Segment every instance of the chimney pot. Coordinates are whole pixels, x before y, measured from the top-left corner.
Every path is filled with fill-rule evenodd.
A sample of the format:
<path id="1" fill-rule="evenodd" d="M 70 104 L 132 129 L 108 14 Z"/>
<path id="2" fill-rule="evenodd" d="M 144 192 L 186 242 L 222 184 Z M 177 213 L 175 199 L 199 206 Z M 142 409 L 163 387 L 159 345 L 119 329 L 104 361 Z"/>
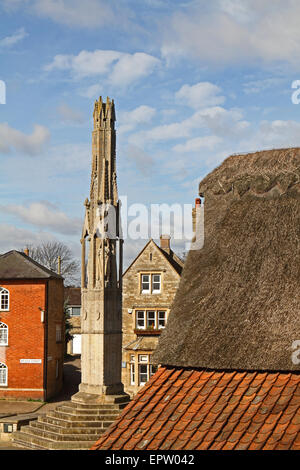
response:
<path id="1" fill-rule="evenodd" d="M 28 256 L 29 256 L 29 250 L 30 249 L 26 248 L 24 250 L 25 255 Z"/>

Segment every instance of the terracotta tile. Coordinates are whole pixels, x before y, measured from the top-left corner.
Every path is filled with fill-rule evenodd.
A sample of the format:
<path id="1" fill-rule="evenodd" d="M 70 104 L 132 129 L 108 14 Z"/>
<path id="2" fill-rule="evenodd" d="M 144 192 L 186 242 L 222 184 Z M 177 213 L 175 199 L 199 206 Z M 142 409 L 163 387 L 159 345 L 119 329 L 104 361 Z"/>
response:
<path id="1" fill-rule="evenodd" d="M 299 431 L 300 429 L 300 410 L 297 410 L 296 414 L 292 417 L 292 423 L 299 426 Z"/>
<path id="2" fill-rule="evenodd" d="M 251 442 L 250 447 L 249 445 L 248 450 L 261 450 L 263 446 L 263 444 L 261 443 Z"/>
<path id="3" fill-rule="evenodd" d="M 278 443 L 275 447 L 276 452 L 278 450 L 289 450 L 291 445 L 291 443 L 290 442 L 285 444 L 286 443 L 279 442 L 281 443 Z"/>
<path id="4" fill-rule="evenodd" d="M 175 369 L 160 370 L 160 375 L 154 380 L 149 382 L 142 394 L 133 400 L 110 430 L 111 434 L 103 435 L 96 444 L 96 448 L 115 449 L 149 448 L 155 450 L 161 447 L 179 449 L 238 449 L 285 449 L 292 448 L 300 450 L 300 390 L 300 378 L 297 374 L 221 372 L 212 372 Z"/>
<path id="5" fill-rule="evenodd" d="M 222 451 L 230 450 L 234 450 L 233 449 L 235 445 L 235 443 L 232 443 L 228 441 L 225 444 L 224 446 L 223 444 Z"/>
<path id="6" fill-rule="evenodd" d="M 254 439 L 256 435 L 256 433 L 251 433 L 247 431 L 241 436 L 240 442 L 243 444 L 245 444 L 250 445 L 250 444 Z"/>
<path id="7" fill-rule="evenodd" d="M 240 451 L 247 450 L 248 450 L 249 444 L 240 442 L 235 446 L 234 450 Z"/>
<path id="8" fill-rule="evenodd" d="M 221 450 L 224 443 L 224 441 L 220 441 L 218 442 L 215 440 L 216 441 L 212 442 L 209 448 L 209 450 Z"/>

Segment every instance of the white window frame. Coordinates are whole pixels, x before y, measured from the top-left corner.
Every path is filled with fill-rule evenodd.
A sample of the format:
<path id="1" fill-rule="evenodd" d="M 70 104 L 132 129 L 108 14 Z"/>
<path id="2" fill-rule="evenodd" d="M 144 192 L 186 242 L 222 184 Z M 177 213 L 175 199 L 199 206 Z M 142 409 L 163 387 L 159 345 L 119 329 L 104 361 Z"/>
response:
<path id="1" fill-rule="evenodd" d="M 137 310 L 136 313 L 136 329 L 138 329 L 145 330 L 146 326 L 146 320 L 145 311 L 139 310 Z M 138 323 L 138 321 L 143 321 L 143 326 L 140 326 Z M 143 315 L 138 315 L 141 314 Z"/>
<path id="2" fill-rule="evenodd" d="M 157 313 L 157 329 L 164 329 L 166 327 L 167 319 L 167 312 L 162 310 L 158 310 Z M 160 318 L 160 314 L 163 314 L 164 326 L 160 325 L 160 320 L 162 320 L 162 318 Z"/>
<path id="3" fill-rule="evenodd" d="M 6 288 L 0 287 L 0 311 L 9 311 L 10 305 L 10 294 L 8 290 Z M 2 307 L 3 299 L 3 297 L 7 297 L 7 307 L 5 308 Z"/>
<path id="4" fill-rule="evenodd" d="M 150 379 L 154 374 L 157 371 L 153 371 L 153 365 L 151 362 L 151 355 L 139 355 L 138 358 L 138 382 L 139 386 L 144 386 Z M 145 376 L 146 374 L 147 379 L 146 381 L 142 380 L 141 379 L 141 375 Z M 145 368 L 146 372 L 141 372 L 141 367 Z"/>
<path id="5" fill-rule="evenodd" d="M 156 311 L 154 310 L 147 310 L 146 313 L 146 328 L 149 329 L 156 329 Z M 149 319 L 149 314 L 154 314 L 154 318 Z M 149 323 L 149 321 L 154 321 L 153 328 Z"/>
<path id="6" fill-rule="evenodd" d="M 135 329 L 140 330 L 145 330 L 149 329 L 158 330 L 163 329 L 166 327 L 167 321 L 167 311 L 165 310 L 158 310 L 154 309 L 152 310 L 149 309 L 145 310 L 136 310 L 135 313 Z M 154 322 L 153 329 L 150 325 L 149 322 L 149 313 L 154 313 Z M 163 326 L 159 324 L 159 321 L 163 319 L 161 317 L 160 319 L 160 314 L 164 314 L 164 324 Z M 143 324 L 139 326 L 139 322 L 143 322 Z M 151 321 L 153 321 L 153 318 L 151 318 Z"/>
<path id="7" fill-rule="evenodd" d="M 144 294 L 150 294 L 151 292 L 151 275 L 149 274 L 142 274 L 141 277 L 141 292 Z M 147 288 L 146 290 L 143 286 L 143 284 L 148 284 L 149 286 L 148 290 Z M 145 281 L 144 278 L 148 278 L 148 281 Z"/>
<path id="8" fill-rule="evenodd" d="M 68 312 L 71 318 L 72 317 L 80 317 L 81 315 L 81 307 L 79 306 L 73 306 L 68 308 Z M 75 315 L 73 312 L 73 309 L 79 309 L 80 313 Z"/>
<path id="9" fill-rule="evenodd" d="M 158 274 L 152 274 L 151 279 L 152 292 L 153 294 L 157 294 L 161 293 L 161 274 L 157 273 Z M 154 289 L 154 284 L 159 284 L 159 289 Z M 154 277 L 156 276 L 159 277 L 159 281 L 154 281 Z"/>
<path id="10" fill-rule="evenodd" d="M 135 357 L 136 356 L 132 355 L 130 357 L 130 385 L 135 385 Z"/>
<path id="11" fill-rule="evenodd" d="M 151 273 L 153 274 L 147 273 L 142 273 L 141 276 L 141 293 L 144 294 L 160 294 L 162 290 L 162 277 L 161 273 Z M 154 288 L 154 284 L 159 285 L 159 288 Z M 145 288 L 142 286 L 146 284 L 150 287 Z M 159 279 L 158 280 L 154 280 L 156 275 Z M 144 280 L 147 279 L 149 280 Z"/>
<path id="12" fill-rule="evenodd" d="M 7 386 L 8 384 L 8 369 L 6 365 L 6 364 L 0 362 L 0 387 L 3 386 Z M 2 377 L 4 377 L 4 381 L 3 379 Z"/>
<path id="13" fill-rule="evenodd" d="M 6 334 L 4 334 L 5 340 L 6 341 L 2 342 L 2 336 L 0 333 L 0 346 L 8 346 L 8 327 L 5 323 L 1 322 L 0 323 L 0 332 L 5 331 Z"/>

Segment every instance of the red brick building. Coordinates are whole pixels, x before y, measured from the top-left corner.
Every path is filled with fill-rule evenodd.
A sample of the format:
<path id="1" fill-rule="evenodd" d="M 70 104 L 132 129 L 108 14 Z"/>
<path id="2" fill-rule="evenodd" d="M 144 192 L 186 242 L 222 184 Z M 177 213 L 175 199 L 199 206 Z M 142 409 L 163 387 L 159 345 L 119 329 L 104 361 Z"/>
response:
<path id="1" fill-rule="evenodd" d="M 0 256 L 0 397 L 32 398 L 45 400 L 55 395 L 61 390 L 63 382 L 64 326 L 64 314 L 63 310 L 64 294 L 63 278 L 59 275 L 42 266 L 24 253 L 16 251 L 11 251 Z"/>

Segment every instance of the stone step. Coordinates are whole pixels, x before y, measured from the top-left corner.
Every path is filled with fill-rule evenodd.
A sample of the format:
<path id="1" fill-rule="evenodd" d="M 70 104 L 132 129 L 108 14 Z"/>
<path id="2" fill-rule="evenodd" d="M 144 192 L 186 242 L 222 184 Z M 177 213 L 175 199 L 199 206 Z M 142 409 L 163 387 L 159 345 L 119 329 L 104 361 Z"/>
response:
<path id="1" fill-rule="evenodd" d="M 87 433 L 83 433 L 73 432 L 75 430 L 70 430 L 69 433 L 61 433 L 57 432 L 57 429 L 47 430 L 41 428 L 37 426 L 26 426 L 22 427 L 22 432 L 29 435 L 36 436 L 40 436 L 47 439 L 51 441 L 78 441 L 83 442 L 92 440 L 97 441 L 99 436 L 104 433 L 104 429 L 97 431 L 99 432 Z"/>
<path id="2" fill-rule="evenodd" d="M 55 409 L 58 411 L 60 411 L 73 415 L 90 415 L 94 416 L 113 415 L 116 417 L 120 414 L 121 410 L 119 408 L 115 409 L 108 408 L 102 409 L 95 408 L 87 409 L 82 409 L 64 405 L 61 406 Z"/>
<path id="3" fill-rule="evenodd" d="M 36 436 L 32 434 L 28 434 L 22 431 L 14 431 L 12 442 L 18 447 L 27 449 L 44 450 L 89 450 L 95 442 L 94 440 L 88 441 L 53 441 L 49 439 L 40 436 Z"/>
<path id="4" fill-rule="evenodd" d="M 50 416 L 54 418 L 62 419 L 66 421 L 114 421 L 117 417 L 119 415 L 113 414 L 96 415 L 86 414 L 75 414 L 59 410 L 53 410 L 48 413 L 47 416 Z"/>
<path id="5" fill-rule="evenodd" d="M 111 425 L 115 420 L 105 421 L 100 420 L 98 421 L 68 421 L 58 418 L 47 415 L 48 416 L 38 418 L 37 422 L 44 425 L 51 425 L 66 429 L 73 429 L 78 428 L 79 432 L 84 432 L 86 428 L 98 428 L 105 429 Z"/>
<path id="6" fill-rule="evenodd" d="M 44 431 L 54 432 L 61 435 L 70 434 L 78 434 L 76 435 L 89 434 L 93 435 L 101 434 L 107 429 L 99 424 L 99 427 L 86 427 L 82 428 L 76 427 L 63 427 L 59 425 L 48 423 L 40 422 L 36 421 L 36 422 L 28 427 L 35 429 L 40 429 Z"/>

